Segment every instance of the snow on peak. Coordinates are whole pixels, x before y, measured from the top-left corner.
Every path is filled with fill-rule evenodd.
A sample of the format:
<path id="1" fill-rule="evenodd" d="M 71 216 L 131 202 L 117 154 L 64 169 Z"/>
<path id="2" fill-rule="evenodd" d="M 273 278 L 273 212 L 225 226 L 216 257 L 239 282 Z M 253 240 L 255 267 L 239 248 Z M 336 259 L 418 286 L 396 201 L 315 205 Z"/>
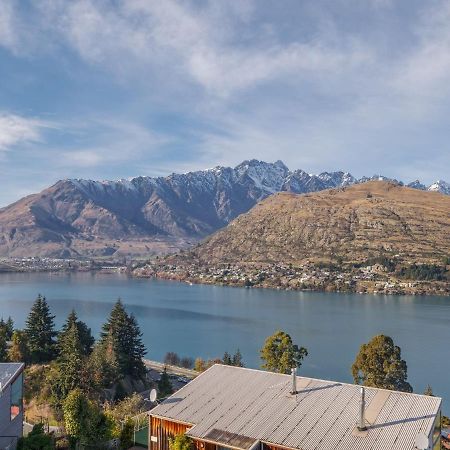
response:
<path id="1" fill-rule="evenodd" d="M 438 180 L 427 188 L 428 192 L 429 191 L 439 192 L 445 194 L 450 195 L 450 183 L 448 183 L 442 180 Z"/>

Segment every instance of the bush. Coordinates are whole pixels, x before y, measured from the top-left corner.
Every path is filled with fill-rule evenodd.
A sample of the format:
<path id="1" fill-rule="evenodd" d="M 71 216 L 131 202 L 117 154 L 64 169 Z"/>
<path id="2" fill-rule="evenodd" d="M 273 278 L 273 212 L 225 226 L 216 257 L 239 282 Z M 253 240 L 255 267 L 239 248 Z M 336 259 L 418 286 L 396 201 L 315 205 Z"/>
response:
<path id="1" fill-rule="evenodd" d="M 32 431 L 25 437 L 20 438 L 17 446 L 17 450 L 52 450 L 55 448 L 52 437 L 44 432 L 44 428 L 43 424 L 37 424 L 33 426 Z"/>
<path id="2" fill-rule="evenodd" d="M 131 419 L 127 419 L 123 425 L 120 435 L 120 450 L 126 450 L 133 446 L 134 442 L 134 424 L 132 420 Z"/>
<path id="3" fill-rule="evenodd" d="M 193 450 L 195 449 L 193 441 L 190 437 L 185 435 L 186 434 L 180 434 L 172 438 L 169 439 L 169 446 L 170 450 Z"/>

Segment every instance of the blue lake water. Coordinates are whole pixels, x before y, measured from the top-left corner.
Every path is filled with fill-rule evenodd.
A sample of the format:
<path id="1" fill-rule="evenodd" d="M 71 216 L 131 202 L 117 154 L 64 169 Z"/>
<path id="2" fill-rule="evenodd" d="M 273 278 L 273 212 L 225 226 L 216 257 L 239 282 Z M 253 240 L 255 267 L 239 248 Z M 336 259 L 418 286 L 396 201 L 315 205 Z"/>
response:
<path id="1" fill-rule="evenodd" d="M 219 357 L 226 351 L 233 352 L 239 347 L 247 367 L 260 367 L 259 351 L 266 337 L 278 329 L 287 330 L 297 344 L 307 347 L 309 354 L 300 370 L 300 375 L 351 382 L 350 367 L 361 344 L 369 340 L 373 335 L 381 333 L 391 336 L 402 349 L 402 354 L 408 365 L 409 380 L 416 392 L 422 393 L 427 384 L 431 385 L 435 394 L 444 397 L 447 411 L 450 398 L 450 298 L 433 296 L 393 296 L 279 291 L 198 285 L 166 281 L 129 278 L 122 274 L 75 273 L 71 274 L 0 274 L 0 316 L 7 317 L 11 315 L 19 328 L 23 326 L 30 307 L 38 292 L 46 296 L 59 327 L 72 308 L 98 334 L 116 299 L 121 297 L 129 312 L 134 313 L 143 332 L 149 359 L 162 360 L 166 352 L 174 351 L 183 356 L 210 358 Z"/>

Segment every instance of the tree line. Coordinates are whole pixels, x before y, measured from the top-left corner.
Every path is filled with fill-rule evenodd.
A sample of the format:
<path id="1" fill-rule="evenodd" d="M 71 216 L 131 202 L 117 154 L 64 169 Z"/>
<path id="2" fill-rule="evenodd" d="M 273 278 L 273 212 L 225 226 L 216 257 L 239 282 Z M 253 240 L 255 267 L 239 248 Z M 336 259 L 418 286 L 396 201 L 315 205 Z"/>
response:
<path id="1" fill-rule="evenodd" d="M 215 364 L 221 364 L 240 367 L 244 366 L 242 355 L 238 348 L 233 355 L 226 350 L 222 358 L 204 359 L 198 356 L 195 360 L 190 357 L 180 357 L 176 352 L 167 352 L 164 358 L 164 364 L 181 367 L 194 370 L 198 372 L 202 372 Z"/>
<path id="2" fill-rule="evenodd" d="M 64 424 L 72 446 L 80 440 L 87 442 L 92 438 L 95 442 L 113 436 L 116 425 L 112 415 L 105 413 L 105 401 L 108 393 L 111 401 L 116 402 L 127 396 L 123 384 L 145 383 L 146 369 L 142 360 L 146 353 L 141 331 L 133 314 L 127 313 L 120 299 L 116 301 L 107 320 L 102 327 L 99 339 L 95 340 L 88 325 L 79 319 L 75 311 L 71 311 L 60 330 L 56 330 L 54 319 L 46 298 L 39 295 L 34 302 L 28 315 L 24 329 L 15 329 L 13 319 L 0 320 L 0 362 L 25 362 L 27 366 L 25 377 L 25 398 L 32 399 L 49 404 L 57 421 Z"/>

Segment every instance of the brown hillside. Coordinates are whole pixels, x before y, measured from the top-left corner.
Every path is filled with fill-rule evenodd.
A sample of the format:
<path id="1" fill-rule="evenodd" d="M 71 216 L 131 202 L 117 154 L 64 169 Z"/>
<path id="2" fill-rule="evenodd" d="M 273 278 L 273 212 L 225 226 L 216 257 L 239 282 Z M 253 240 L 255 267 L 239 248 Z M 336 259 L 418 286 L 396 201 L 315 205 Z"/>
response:
<path id="1" fill-rule="evenodd" d="M 226 227 L 209 238 L 191 253 L 205 263 L 230 262 L 297 262 L 308 259 L 316 260 L 341 258 L 345 261 L 364 261 L 371 257 L 399 255 L 402 260 L 412 262 L 441 261 L 443 256 L 450 256 L 450 197 L 437 193 L 420 191 L 388 182 L 374 181 L 343 188 L 302 195 L 287 193 L 276 194 L 259 203 L 247 213 L 240 216 Z"/>

